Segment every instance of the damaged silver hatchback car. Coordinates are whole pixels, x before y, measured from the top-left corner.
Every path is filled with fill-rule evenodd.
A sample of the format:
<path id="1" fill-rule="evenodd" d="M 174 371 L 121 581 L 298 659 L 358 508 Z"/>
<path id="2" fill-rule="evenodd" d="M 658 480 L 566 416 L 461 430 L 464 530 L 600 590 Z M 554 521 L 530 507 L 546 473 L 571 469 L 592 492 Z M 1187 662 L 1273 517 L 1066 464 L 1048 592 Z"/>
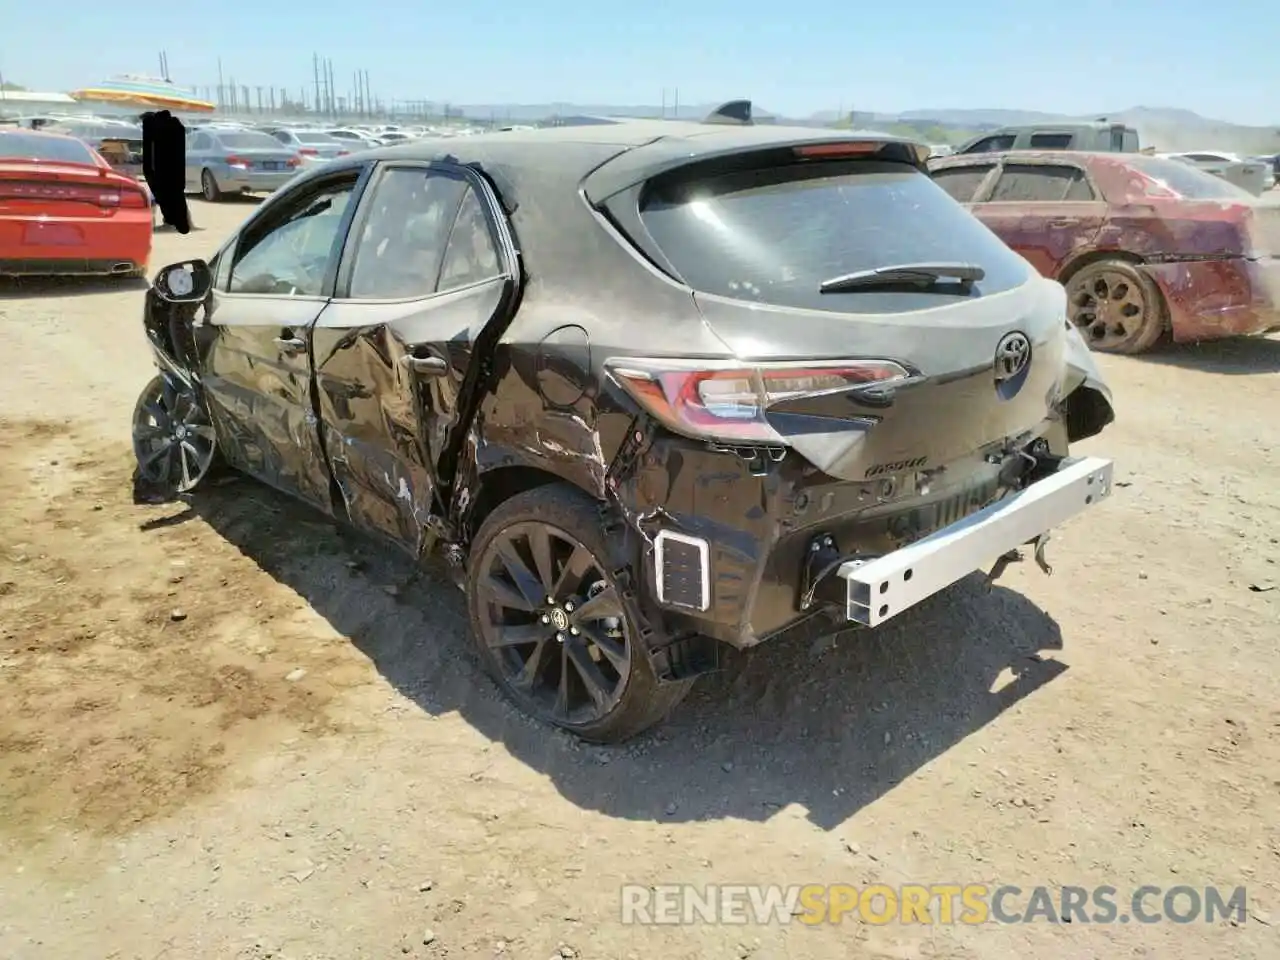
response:
<path id="1" fill-rule="evenodd" d="M 1029 542 L 1041 557 L 1046 532 L 1110 493 L 1111 461 L 1069 456 L 1068 447 L 1113 421 L 1112 401 L 1086 346 L 1067 321 L 1063 287 L 1040 276 L 928 177 L 928 146 L 877 135 L 755 125 L 737 108 L 700 123 L 636 122 L 429 140 L 357 154 L 302 175 L 263 204 L 212 258 L 163 268 L 146 298 L 145 325 L 160 371 L 138 401 L 132 434 L 142 479 L 190 492 L 219 460 L 420 557 L 440 548 L 466 591 L 475 645 L 500 685 L 527 712 L 593 741 L 623 740 L 664 717 L 724 647 L 749 648 L 815 616 L 872 627 Z"/>

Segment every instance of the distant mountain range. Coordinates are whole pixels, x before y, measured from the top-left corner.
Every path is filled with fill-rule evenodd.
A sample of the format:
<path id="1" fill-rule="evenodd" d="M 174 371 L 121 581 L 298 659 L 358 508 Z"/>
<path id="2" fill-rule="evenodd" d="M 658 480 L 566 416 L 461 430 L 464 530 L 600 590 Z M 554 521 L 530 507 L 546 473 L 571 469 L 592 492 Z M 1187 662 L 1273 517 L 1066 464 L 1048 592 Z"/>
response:
<path id="1" fill-rule="evenodd" d="M 857 111 L 855 120 L 860 127 L 908 127 L 921 133 L 947 131 L 953 141 L 957 135 L 977 133 L 1000 126 L 1104 118 L 1136 127 L 1143 143 L 1166 151 L 1215 149 L 1251 153 L 1280 153 L 1280 126 L 1244 126 L 1201 116 L 1193 111 L 1177 108 L 1135 106 L 1123 110 L 1074 116 L 1026 110 L 935 108 L 892 113 Z M 554 116 L 592 116 L 663 117 L 700 121 L 720 104 L 682 104 L 677 113 L 672 106 L 562 103 L 454 105 L 468 117 L 487 120 L 492 118 L 514 123 L 526 123 Z M 803 117 L 776 116 L 777 122 L 810 125 L 827 125 L 847 120 L 848 115 L 833 111 L 822 111 Z M 773 115 L 764 105 L 756 105 L 756 114 Z"/>

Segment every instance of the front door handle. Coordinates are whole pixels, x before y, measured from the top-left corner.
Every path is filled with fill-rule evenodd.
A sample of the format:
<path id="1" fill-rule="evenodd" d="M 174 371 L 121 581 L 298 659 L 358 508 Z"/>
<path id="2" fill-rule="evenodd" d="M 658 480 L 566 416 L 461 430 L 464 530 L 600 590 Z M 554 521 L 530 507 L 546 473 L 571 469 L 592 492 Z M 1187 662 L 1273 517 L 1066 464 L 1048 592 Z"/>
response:
<path id="1" fill-rule="evenodd" d="M 1050 220 L 1048 226 L 1055 228 L 1067 228 L 1079 226 L 1080 220 L 1068 218 Z"/>
<path id="2" fill-rule="evenodd" d="M 281 351 L 287 354 L 295 354 L 306 351 L 306 343 L 301 339 L 296 337 L 286 336 L 274 338 L 274 341 Z"/>
<path id="3" fill-rule="evenodd" d="M 405 356 L 403 363 L 415 373 L 426 376 L 439 376 L 445 374 L 448 368 L 447 362 L 442 358 L 434 356 L 421 357 Z"/>

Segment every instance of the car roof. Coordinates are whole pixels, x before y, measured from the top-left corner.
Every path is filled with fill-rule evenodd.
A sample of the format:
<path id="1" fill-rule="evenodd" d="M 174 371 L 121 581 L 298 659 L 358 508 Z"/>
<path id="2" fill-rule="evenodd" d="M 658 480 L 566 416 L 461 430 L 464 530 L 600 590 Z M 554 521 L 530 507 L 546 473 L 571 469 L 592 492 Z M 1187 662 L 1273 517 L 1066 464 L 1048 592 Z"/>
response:
<path id="1" fill-rule="evenodd" d="M 564 175 L 580 181 L 592 176 L 585 188 L 593 201 L 602 199 L 666 170 L 696 160 L 748 150 L 821 143 L 876 142 L 899 148 L 897 158 L 923 169 L 929 147 L 917 141 L 881 133 L 792 126 L 713 123 L 637 119 L 608 124 L 522 129 L 487 133 L 473 137 L 425 137 L 359 154 L 358 160 L 448 160 L 484 168 L 492 166 L 518 169 L 523 165 L 555 164 Z"/>
<path id="2" fill-rule="evenodd" d="M 78 137 L 63 133 L 47 131 L 40 129 L 12 128 L 0 127 L 0 134 L 42 137 L 52 139 L 73 140 L 71 141 L 82 142 Z"/>

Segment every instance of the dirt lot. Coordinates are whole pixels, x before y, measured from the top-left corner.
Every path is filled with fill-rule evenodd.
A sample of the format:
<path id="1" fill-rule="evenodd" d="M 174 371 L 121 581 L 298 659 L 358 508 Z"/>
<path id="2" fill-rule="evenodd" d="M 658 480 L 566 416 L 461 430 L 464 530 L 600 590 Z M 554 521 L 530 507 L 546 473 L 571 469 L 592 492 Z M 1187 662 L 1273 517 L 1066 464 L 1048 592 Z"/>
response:
<path id="1" fill-rule="evenodd" d="M 452 587 L 246 480 L 215 488 L 188 507 L 133 504 L 128 417 L 151 368 L 139 325 L 140 287 L 118 283 L 0 287 L 0 703 L 0 956 L 7 958 L 368 958 L 383 957 L 782 958 L 1277 958 L 1280 950 L 1280 671 L 1280 401 L 1280 340 L 1246 341 L 1103 362 L 1117 393 L 1121 422 L 1086 447 L 1118 458 L 1116 496 L 1051 543 L 1054 577 L 1016 566 L 989 595 L 968 581 L 878 634 L 764 648 L 736 674 L 708 679 L 660 731 L 619 749 L 587 748 L 521 718 L 480 674 L 466 644 L 462 596 Z M 619 924 L 619 884 L 872 882 L 1055 885 L 1248 886 L 1249 916 L 1240 924 L 906 926 L 894 924 L 644 927 Z M 193 203 L 199 233 L 158 235 L 155 264 L 210 251 L 250 207 Z"/>

